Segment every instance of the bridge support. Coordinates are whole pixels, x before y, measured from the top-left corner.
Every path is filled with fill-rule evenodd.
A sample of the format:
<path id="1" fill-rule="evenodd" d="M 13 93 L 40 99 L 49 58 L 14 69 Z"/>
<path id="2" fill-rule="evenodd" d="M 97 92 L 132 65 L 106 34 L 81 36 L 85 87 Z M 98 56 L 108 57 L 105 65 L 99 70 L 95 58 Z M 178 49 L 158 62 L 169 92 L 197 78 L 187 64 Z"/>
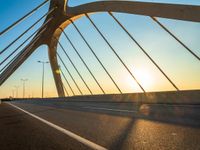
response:
<path id="1" fill-rule="evenodd" d="M 57 44 L 58 44 L 56 39 L 52 38 L 51 42 L 48 46 L 49 52 L 49 59 L 52 71 L 54 78 L 55 84 L 57 89 L 57 93 L 59 97 L 65 97 L 65 95 L 62 81 L 61 77 L 60 68 L 58 64 L 57 57 L 56 52 L 57 54 Z"/>

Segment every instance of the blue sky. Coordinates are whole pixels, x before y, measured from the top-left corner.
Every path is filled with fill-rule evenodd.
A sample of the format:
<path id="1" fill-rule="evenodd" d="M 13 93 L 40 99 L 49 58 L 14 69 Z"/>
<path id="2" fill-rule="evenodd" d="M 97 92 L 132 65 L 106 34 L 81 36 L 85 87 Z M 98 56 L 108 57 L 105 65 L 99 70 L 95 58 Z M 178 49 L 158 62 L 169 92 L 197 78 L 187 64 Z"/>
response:
<path id="1" fill-rule="evenodd" d="M 200 62 L 196 60 L 181 46 L 172 38 L 148 17 L 144 16 L 123 14 L 115 13 L 115 15 L 141 44 L 145 49 L 156 61 L 177 85 L 181 89 L 200 89 Z M 172 86 L 168 82 L 139 49 L 112 19 L 107 13 L 97 13 L 90 16 L 123 59 L 127 65 L 133 72 L 148 91 L 173 90 Z M 75 22 L 95 51 L 117 83 L 123 90 L 123 92 L 140 92 L 139 88 L 111 51 L 86 18 L 83 17 Z M 19 95 L 21 96 L 22 87 L 21 78 L 28 78 L 27 85 L 26 96 L 30 96 L 39 97 L 41 89 L 41 80 L 42 66 L 36 62 L 39 60 L 48 60 L 47 48 L 45 45 L 38 48 L 16 72 L 0 87 L 0 97 L 7 97 L 11 95 L 15 85 L 20 86 Z M 107 93 L 117 93 L 116 89 L 110 80 L 73 27 L 70 25 L 65 30 L 97 78 L 101 84 L 106 90 Z M 200 37 L 200 23 L 187 22 L 160 18 L 159 20 L 164 24 L 187 45 L 200 56 L 200 44 L 198 40 Z M 31 1 L 23 0 L 0 0 L 0 14 L 1 22 L 0 31 L 1 31 L 38 5 L 44 0 Z M 48 9 L 48 3 L 33 15 L 9 32 L 0 37 L 0 46 L 1 50 L 45 13 Z M 63 35 L 59 38 L 61 42 L 89 85 L 95 92 L 100 94 L 101 92 L 84 66 Z M 45 96 L 57 96 L 52 74 L 49 65 L 45 66 Z M 59 52 L 78 83 L 83 90 L 84 94 L 89 93 L 68 60 L 64 55 L 60 47 L 57 48 Z M 200 1 L 192 0 L 140 0 L 142 1 L 151 2 L 174 3 L 185 4 L 200 5 Z M 42 21 L 38 25 L 15 44 L 6 52 L 0 56 L 0 61 L 4 58 L 41 25 Z M 62 65 L 61 67 L 76 93 L 80 94 Z M 91 1 L 81 1 L 71 0 L 68 5 L 73 6 Z M 67 89 L 70 93 L 69 87 L 64 82 Z"/>

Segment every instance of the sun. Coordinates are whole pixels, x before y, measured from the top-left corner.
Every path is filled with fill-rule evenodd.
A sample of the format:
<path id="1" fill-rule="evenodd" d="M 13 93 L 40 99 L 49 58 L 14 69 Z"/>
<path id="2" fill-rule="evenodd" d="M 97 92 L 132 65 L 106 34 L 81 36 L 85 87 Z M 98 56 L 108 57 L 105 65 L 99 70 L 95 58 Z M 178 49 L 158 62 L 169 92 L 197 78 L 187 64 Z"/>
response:
<path id="1" fill-rule="evenodd" d="M 142 68 L 134 68 L 134 70 L 131 70 L 134 76 L 141 86 L 147 91 L 154 89 L 156 78 L 156 74 L 151 70 L 150 69 L 141 67 Z M 128 74 L 123 73 L 125 74 L 123 74 L 124 88 L 128 88 L 126 89 L 129 93 L 130 92 L 133 90 L 136 92 L 140 92 L 141 90 L 141 89 L 133 78 Z"/>
<path id="2" fill-rule="evenodd" d="M 141 68 L 134 70 L 134 72 L 135 76 L 138 81 L 143 87 L 147 89 L 147 88 L 151 88 L 152 87 L 154 82 L 154 78 L 151 71 L 146 68 Z"/>

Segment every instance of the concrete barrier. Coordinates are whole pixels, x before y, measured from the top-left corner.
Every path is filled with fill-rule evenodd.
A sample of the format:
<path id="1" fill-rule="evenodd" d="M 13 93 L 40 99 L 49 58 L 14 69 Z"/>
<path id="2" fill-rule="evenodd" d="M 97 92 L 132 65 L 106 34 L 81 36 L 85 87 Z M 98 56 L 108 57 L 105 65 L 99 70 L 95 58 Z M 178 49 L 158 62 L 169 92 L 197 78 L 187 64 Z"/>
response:
<path id="1" fill-rule="evenodd" d="M 66 98 L 63 99 L 74 101 L 72 100 L 79 101 L 97 101 L 102 102 L 100 101 L 117 102 L 127 102 L 146 103 L 153 103 L 172 104 L 200 104 L 200 90 L 186 90 L 184 91 L 175 91 L 157 92 L 138 93 L 122 94 L 118 94 L 102 95 L 84 96 L 78 96 Z"/>
<path id="2" fill-rule="evenodd" d="M 98 95 L 91 95 L 77 96 L 58 98 L 46 98 L 42 99 L 40 98 L 36 98 L 26 99 L 26 101 L 29 100 L 43 100 L 41 101 L 47 100 L 51 101 L 52 100 L 63 101 L 61 100 L 72 101 L 85 101 L 104 102 L 126 102 L 141 103 L 160 104 L 200 104 L 200 90 L 186 90 L 184 91 L 175 91 L 157 92 L 137 93 L 118 94 Z"/>

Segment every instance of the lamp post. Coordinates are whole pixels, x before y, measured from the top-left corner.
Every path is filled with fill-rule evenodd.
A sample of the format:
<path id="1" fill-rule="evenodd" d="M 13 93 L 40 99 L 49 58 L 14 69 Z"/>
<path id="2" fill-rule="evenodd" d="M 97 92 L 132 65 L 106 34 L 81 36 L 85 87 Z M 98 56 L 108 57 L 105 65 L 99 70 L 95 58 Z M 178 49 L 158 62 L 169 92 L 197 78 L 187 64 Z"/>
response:
<path id="1" fill-rule="evenodd" d="M 14 98 L 14 89 L 12 89 L 12 98 Z"/>
<path id="2" fill-rule="evenodd" d="M 16 98 L 18 98 L 18 92 L 19 86 L 14 86 L 16 90 Z"/>
<path id="3" fill-rule="evenodd" d="M 38 61 L 38 63 L 41 63 L 43 67 L 42 74 L 42 99 L 44 96 L 44 65 L 50 62 L 46 61 Z"/>
<path id="4" fill-rule="evenodd" d="M 25 82 L 29 80 L 27 79 L 21 79 L 21 80 L 23 83 L 23 98 L 25 98 Z"/>

